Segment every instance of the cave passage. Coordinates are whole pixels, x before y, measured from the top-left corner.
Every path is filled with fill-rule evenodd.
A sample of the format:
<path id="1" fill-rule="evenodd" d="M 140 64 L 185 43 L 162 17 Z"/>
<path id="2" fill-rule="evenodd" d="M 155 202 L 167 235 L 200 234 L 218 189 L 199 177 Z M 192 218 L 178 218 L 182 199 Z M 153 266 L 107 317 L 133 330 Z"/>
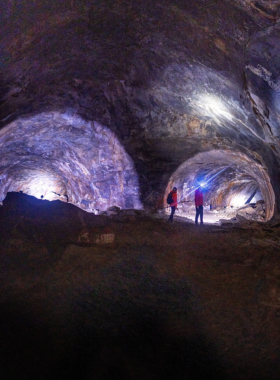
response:
<path id="1" fill-rule="evenodd" d="M 254 212 L 249 209 L 250 214 L 243 213 L 245 217 L 252 218 L 259 221 L 264 221 L 269 220 L 273 216 L 275 204 L 275 196 L 268 176 L 263 168 L 258 164 L 243 154 L 229 151 L 221 151 L 213 150 L 208 152 L 200 153 L 188 160 L 179 167 L 171 177 L 166 192 L 167 194 L 173 186 L 178 186 L 178 215 L 194 219 L 194 192 L 200 185 L 204 195 L 204 201 L 205 211 L 212 211 L 206 215 L 206 222 L 214 223 L 219 221 L 219 219 L 227 219 L 234 218 L 239 209 L 244 209 L 249 204 L 261 204 L 262 206 L 256 210 L 258 214 L 253 216 Z M 223 214 L 217 215 L 219 210 L 224 210 Z"/>
<path id="2" fill-rule="evenodd" d="M 68 201 L 89 212 L 96 212 L 108 209 L 111 206 L 117 206 L 121 208 L 127 208 L 141 209 L 142 205 L 139 198 L 139 192 L 138 177 L 132 161 L 112 132 L 107 128 L 95 122 L 87 122 L 76 116 L 54 112 L 41 114 L 27 118 L 18 119 L 0 131 L 0 147 L 1 151 L 0 166 L 0 201 L 4 199 L 7 193 L 12 191 L 25 193 L 34 196 L 39 199 Z"/>
<path id="3" fill-rule="evenodd" d="M 0 161 L 0 177 L 1 185 L 0 200 L 3 200 L 8 192 L 22 192 L 40 199 L 49 200 L 59 200 L 72 203 L 86 211 L 97 213 L 116 205 L 122 209 L 141 209 L 140 190 L 137 173 L 132 160 L 111 130 L 95 122 L 87 122 L 78 116 L 68 113 L 49 112 L 16 120 L 0 131 L 0 146 L 2 153 Z M 251 211 L 243 216 L 265 222 L 273 217 L 275 205 L 275 196 L 268 176 L 263 166 L 242 153 L 228 150 L 212 150 L 198 154 L 181 164 L 171 177 L 166 190 L 166 194 L 172 186 L 178 186 L 179 209 L 177 215 L 194 219 L 194 191 L 201 184 L 203 188 L 205 211 L 209 211 L 206 222 L 215 223 L 222 219 L 234 218 L 237 212 L 247 204 L 263 203 L 261 209 L 257 209 L 257 215 Z M 222 216 L 216 212 L 224 209 Z"/>

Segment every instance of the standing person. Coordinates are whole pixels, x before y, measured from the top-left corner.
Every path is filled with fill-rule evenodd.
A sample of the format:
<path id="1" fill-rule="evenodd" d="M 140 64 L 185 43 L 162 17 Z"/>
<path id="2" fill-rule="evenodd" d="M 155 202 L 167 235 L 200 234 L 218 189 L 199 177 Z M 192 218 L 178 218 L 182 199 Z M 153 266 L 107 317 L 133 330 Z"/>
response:
<path id="1" fill-rule="evenodd" d="M 172 198 L 172 203 L 170 205 L 171 209 L 171 213 L 169 217 L 168 222 L 174 223 L 173 222 L 173 217 L 175 213 L 175 211 L 177 207 L 178 202 L 177 201 L 177 189 L 178 188 L 174 187 L 170 194 L 171 194 Z"/>
<path id="2" fill-rule="evenodd" d="M 198 224 L 198 218 L 200 215 L 200 224 L 203 225 L 203 196 L 200 186 L 195 192 L 195 201 L 196 211 L 195 224 Z"/>

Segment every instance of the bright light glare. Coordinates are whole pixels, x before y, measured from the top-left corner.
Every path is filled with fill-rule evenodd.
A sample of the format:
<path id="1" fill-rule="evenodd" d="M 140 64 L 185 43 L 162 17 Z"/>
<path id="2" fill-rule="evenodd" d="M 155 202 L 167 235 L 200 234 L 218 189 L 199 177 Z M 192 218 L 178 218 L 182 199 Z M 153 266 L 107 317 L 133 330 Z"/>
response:
<path id="1" fill-rule="evenodd" d="M 56 198 L 55 194 L 56 192 L 57 184 L 56 184 L 54 179 L 45 174 L 44 175 L 40 174 L 39 175 L 32 178 L 29 182 L 25 189 L 23 189 L 24 191 L 25 192 L 39 199 L 43 199 L 52 200 Z"/>
<path id="2" fill-rule="evenodd" d="M 208 113 L 214 118 L 216 116 L 222 116 L 228 119 L 228 120 L 232 120 L 232 116 L 227 110 L 222 101 L 218 98 L 214 96 L 207 95 L 203 95 L 202 97 L 201 95 L 200 101 L 202 106 L 206 111 Z"/>
<path id="3" fill-rule="evenodd" d="M 231 199 L 231 203 L 230 201 L 231 206 L 237 207 L 241 207 L 241 206 L 245 205 L 246 200 L 248 199 L 248 194 L 247 196 L 245 195 L 236 195 L 235 197 Z"/>

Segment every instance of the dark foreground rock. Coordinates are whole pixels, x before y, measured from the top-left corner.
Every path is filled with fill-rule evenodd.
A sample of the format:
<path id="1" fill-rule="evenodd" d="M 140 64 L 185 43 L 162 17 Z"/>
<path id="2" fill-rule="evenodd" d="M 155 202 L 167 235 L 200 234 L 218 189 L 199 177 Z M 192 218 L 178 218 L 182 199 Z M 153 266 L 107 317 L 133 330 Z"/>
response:
<path id="1" fill-rule="evenodd" d="M 0 289 L 1 379 L 70 379 L 197 379 L 278 379 L 280 375 L 279 360 L 279 291 L 280 287 L 279 226 L 274 227 L 256 224 L 257 228 L 243 229 L 235 226 L 222 233 L 223 227 L 207 225 L 197 226 L 185 222 L 179 218 L 171 226 L 161 216 L 135 213 L 135 219 L 125 223 L 103 216 L 104 224 L 93 228 L 104 231 L 106 227 L 115 240 L 101 245 L 95 241 L 79 242 L 75 239 L 83 230 L 92 231 L 96 216 L 89 213 L 82 223 L 71 204 L 50 204 L 51 213 L 44 204 L 22 196 L 16 205 L 4 203 L 0 213 L 1 240 L 0 253 L 1 277 Z M 44 205 L 46 216 L 41 210 Z M 46 217 L 49 212 L 53 219 Z M 10 213 L 12 205 L 15 213 Z"/>

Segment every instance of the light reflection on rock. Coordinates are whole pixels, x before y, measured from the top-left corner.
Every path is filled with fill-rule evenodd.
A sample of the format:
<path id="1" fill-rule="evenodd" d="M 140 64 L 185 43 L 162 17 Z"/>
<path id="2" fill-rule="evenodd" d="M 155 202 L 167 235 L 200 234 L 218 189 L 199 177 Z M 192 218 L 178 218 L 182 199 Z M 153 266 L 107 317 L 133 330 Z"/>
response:
<path id="1" fill-rule="evenodd" d="M 0 145 L 1 149 L 0 168 L 1 187 L 0 200 L 4 199 L 8 191 L 21 191 L 40 199 L 68 201 L 87 211 L 105 210 L 112 206 L 118 206 L 122 208 L 133 208 L 138 209 L 142 207 L 139 197 L 139 190 L 138 177 L 131 159 L 125 151 L 114 134 L 107 128 L 95 122 L 87 122 L 76 116 L 71 118 L 66 114 L 52 112 L 17 120 L 10 124 L 0 132 Z"/>

